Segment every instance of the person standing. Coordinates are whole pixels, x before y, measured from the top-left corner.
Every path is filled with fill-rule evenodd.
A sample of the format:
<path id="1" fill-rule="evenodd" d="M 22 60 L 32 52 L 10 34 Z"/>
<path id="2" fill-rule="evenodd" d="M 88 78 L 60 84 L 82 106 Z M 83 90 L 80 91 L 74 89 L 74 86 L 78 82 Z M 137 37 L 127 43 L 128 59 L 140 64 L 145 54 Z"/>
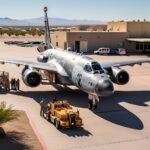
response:
<path id="1" fill-rule="evenodd" d="M 12 78 L 11 81 L 11 90 L 15 90 L 17 88 L 15 86 L 16 82 L 15 78 Z"/>
<path id="2" fill-rule="evenodd" d="M 16 90 L 18 90 L 19 92 L 20 88 L 20 80 L 18 78 L 16 81 Z"/>
<path id="3" fill-rule="evenodd" d="M 14 77 L 14 89 L 16 92 L 16 79 Z"/>
<path id="4" fill-rule="evenodd" d="M 13 83 L 14 79 L 12 78 L 10 82 L 11 86 L 11 90 L 13 90 Z"/>
<path id="5" fill-rule="evenodd" d="M 5 82 L 6 86 L 6 90 L 9 91 L 10 89 L 10 84 L 9 79 L 6 79 L 6 84 Z"/>

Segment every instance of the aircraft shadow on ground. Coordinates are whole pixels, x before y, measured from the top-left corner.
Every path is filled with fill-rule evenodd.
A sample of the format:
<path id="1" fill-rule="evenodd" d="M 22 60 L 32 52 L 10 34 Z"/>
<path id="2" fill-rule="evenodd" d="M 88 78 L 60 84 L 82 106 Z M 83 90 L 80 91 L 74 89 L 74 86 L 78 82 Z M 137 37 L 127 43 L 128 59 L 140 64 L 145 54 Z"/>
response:
<path id="1" fill-rule="evenodd" d="M 115 94 L 109 97 L 105 97 L 101 98 L 98 108 L 94 113 L 98 116 L 106 120 L 118 125 L 129 128 L 139 130 L 143 130 L 144 126 L 141 120 L 134 114 L 119 104 L 122 102 L 124 102 L 140 106 L 144 106 L 145 107 L 148 105 L 144 104 L 150 100 L 150 91 L 127 91 L 121 92 L 123 91 L 116 91 Z M 87 108 L 88 101 L 87 94 L 81 91 L 77 90 L 70 90 L 66 89 L 68 90 L 54 91 L 48 91 L 44 92 L 36 91 L 21 92 L 13 93 L 18 95 L 32 98 L 39 103 L 42 99 L 42 98 L 46 101 L 50 101 L 53 97 L 57 97 L 60 100 L 68 100 L 70 104 L 76 107 L 85 108 Z M 70 134 L 70 133 L 71 132 L 67 133 Z"/>

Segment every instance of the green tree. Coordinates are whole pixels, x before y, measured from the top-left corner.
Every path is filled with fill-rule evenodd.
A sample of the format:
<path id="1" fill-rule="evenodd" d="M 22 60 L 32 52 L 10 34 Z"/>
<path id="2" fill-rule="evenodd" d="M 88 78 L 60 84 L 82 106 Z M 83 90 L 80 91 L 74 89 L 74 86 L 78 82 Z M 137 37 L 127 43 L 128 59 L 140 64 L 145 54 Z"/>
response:
<path id="1" fill-rule="evenodd" d="M 19 115 L 15 110 L 12 110 L 12 106 L 11 105 L 7 107 L 7 106 L 6 102 L 1 102 L 0 105 L 0 136 L 1 138 L 6 136 L 6 134 L 3 128 L 2 127 L 3 124 L 13 120 L 17 119 Z"/>

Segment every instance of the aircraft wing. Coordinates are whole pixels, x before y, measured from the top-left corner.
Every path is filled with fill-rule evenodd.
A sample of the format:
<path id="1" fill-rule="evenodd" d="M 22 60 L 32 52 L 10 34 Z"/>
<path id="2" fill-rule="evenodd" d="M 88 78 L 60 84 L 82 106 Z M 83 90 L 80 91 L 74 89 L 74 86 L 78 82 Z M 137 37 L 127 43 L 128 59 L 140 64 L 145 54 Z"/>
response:
<path id="1" fill-rule="evenodd" d="M 35 62 L 22 60 L 12 59 L 7 58 L 9 59 L 5 58 L 0 58 L 0 63 L 3 64 L 7 63 L 12 64 L 16 64 L 18 66 L 22 66 L 20 65 L 24 66 L 28 66 L 32 68 L 43 70 L 47 70 L 51 72 L 57 72 L 57 69 L 54 63 L 53 62 L 51 63 L 45 63 Z"/>
<path id="2" fill-rule="evenodd" d="M 108 68 L 115 67 L 129 66 L 133 66 L 137 64 L 138 65 L 142 65 L 144 63 L 150 63 L 150 59 L 144 59 L 140 60 L 135 60 L 127 61 L 113 62 L 107 62 L 101 63 L 101 66 L 106 69 Z"/>

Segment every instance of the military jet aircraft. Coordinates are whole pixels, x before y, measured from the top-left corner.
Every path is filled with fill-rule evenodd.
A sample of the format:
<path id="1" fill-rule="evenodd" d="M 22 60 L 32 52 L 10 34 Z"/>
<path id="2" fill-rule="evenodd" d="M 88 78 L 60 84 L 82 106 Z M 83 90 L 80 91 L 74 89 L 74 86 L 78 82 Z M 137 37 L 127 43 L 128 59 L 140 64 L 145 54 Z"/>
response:
<path id="1" fill-rule="evenodd" d="M 73 85 L 77 87 L 81 90 L 87 93 L 89 98 L 89 109 L 93 110 L 97 108 L 98 101 L 101 96 L 108 96 L 114 93 L 114 88 L 113 83 L 121 85 L 127 84 L 129 80 L 129 74 L 124 70 L 119 67 L 126 66 L 134 66 L 135 64 L 150 63 L 150 59 L 135 60 L 131 61 L 126 61 L 107 63 L 101 63 L 83 55 L 78 54 L 73 52 L 69 52 L 61 49 L 56 49 L 51 46 L 51 43 L 48 19 L 47 14 L 47 7 L 44 8 L 45 18 L 45 45 L 38 48 L 40 54 L 37 59 L 37 62 L 33 62 L 21 60 L 11 59 L 4 59 L 0 58 L 1 64 L 9 63 L 19 65 L 17 66 L 23 65 L 24 67 L 22 74 L 22 79 L 26 85 L 34 88 L 41 84 L 42 84 L 42 79 L 41 70 L 43 71 L 49 81 L 50 84 L 59 84 L 67 86 L 68 85 Z"/>

